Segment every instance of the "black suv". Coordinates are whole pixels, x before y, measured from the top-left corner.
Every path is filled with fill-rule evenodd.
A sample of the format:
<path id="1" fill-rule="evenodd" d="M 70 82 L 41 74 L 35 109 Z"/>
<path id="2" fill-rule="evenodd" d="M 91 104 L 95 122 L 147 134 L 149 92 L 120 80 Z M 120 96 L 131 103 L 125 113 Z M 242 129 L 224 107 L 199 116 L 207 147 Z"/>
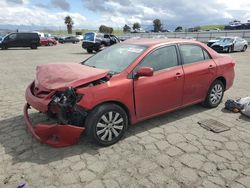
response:
<path id="1" fill-rule="evenodd" d="M 12 33 L 4 37 L 0 43 L 0 48 L 5 49 L 11 48 L 14 47 L 29 47 L 32 49 L 37 49 L 38 46 L 40 46 L 40 39 L 37 33 L 23 33 L 20 32 L 16 33 Z"/>
<path id="2" fill-rule="evenodd" d="M 99 51 L 104 48 L 104 47 L 114 45 L 112 44 L 120 43 L 120 41 L 115 35 L 109 34 L 98 33 L 90 32 L 91 33 L 86 33 L 84 36 L 83 42 L 82 44 L 82 48 L 86 49 L 88 53 L 92 53 L 94 51 L 98 52 Z"/>

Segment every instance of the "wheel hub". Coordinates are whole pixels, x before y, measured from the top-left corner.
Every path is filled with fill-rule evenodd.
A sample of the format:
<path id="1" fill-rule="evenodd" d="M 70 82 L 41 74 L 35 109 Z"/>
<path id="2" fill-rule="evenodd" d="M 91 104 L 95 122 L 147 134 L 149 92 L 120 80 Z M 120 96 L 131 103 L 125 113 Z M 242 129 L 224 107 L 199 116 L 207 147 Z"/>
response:
<path id="1" fill-rule="evenodd" d="M 96 133 L 100 140 L 101 139 L 103 141 L 111 141 L 119 136 L 123 129 L 124 124 L 124 120 L 120 114 L 121 113 L 110 111 L 112 112 L 108 112 L 102 116 L 99 120 L 97 124 Z"/>

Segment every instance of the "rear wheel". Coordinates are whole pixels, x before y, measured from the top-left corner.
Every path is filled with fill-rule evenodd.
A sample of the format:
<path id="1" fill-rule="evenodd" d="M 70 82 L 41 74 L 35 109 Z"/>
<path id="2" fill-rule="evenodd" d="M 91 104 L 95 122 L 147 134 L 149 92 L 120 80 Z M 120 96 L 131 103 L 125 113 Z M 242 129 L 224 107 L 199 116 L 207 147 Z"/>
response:
<path id="1" fill-rule="evenodd" d="M 221 80 L 215 80 L 210 87 L 209 91 L 208 91 L 206 99 L 203 104 L 206 107 L 210 108 L 214 108 L 218 106 L 221 102 L 223 98 L 224 94 L 225 87 Z"/>
<path id="2" fill-rule="evenodd" d="M 115 104 L 104 104 L 102 105 L 97 107 L 92 111 L 89 114 L 85 122 L 86 128 L 87 128 L 87 132 L 91 139 L 95 141 L 98 145 L 104 146 L 108 146 L 113 144 L 117 142 L 121 139 L 125 132 L 127 128 L 128 124 L 128 118 L 126 113 L 123 108 Z"/>
<path id="3" fill-rule="evenodd" d="M 247 45 L 244 45 L 243 50 L 242 48 L 242 52 L 245 52 L 247 49 Z"/>
<path id="4" fill-rule="evenodd" d="M 49 41 L 48 46 L 53 46 L 53 44 L 54 43 L 50 42 Z"/>
<path id="5" fill-rule="evenodd" d="M 89 53 L 93 53 L 93 50 L 88 48 L 87 51 Z"/>
<path id="6" fill-rule="evenodd" d="M 30 48 L 33 49 L 37 49 L 37 45 L 36 44 L 32 44 Z"/>

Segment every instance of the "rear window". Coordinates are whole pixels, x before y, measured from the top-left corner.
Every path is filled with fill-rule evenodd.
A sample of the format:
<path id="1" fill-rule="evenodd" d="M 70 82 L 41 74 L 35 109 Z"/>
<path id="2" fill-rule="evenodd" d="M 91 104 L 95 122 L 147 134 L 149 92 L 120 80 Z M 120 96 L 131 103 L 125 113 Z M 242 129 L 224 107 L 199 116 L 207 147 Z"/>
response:
<path id="1" fill-rule="evenodd" d="M 84 36 L 84 40 L 89 41 L 94 41 L 95 34 L 93 33 L 86 33 Z"/>

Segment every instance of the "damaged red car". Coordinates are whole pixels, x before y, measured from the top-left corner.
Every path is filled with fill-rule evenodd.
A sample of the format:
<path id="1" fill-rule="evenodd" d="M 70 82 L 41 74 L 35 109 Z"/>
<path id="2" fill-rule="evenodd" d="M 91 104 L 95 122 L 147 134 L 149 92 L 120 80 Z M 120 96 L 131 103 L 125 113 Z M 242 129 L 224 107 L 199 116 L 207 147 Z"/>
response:
<path id="1" fill-rule="evenodd" d="M 112 145 L 121 139 L 129 125 L 172 111 L 194 104 L 201 103 L 205 106 L 212 108 L 216 107 L 221 103 L 224 92 L 233 85 L 235 61 L 229 56 L 221 55 L 216 52 L 202 43 L 195 41 L 176 39 L 132 39 L 108 48 L 93 56 L 79 64 L 50 64 L 38 66 L 35 80 L 29 85 L 26 91 L 26 97 L 27 103 L 24 109 L 24 116 L 29 129 L 36 138 L 43 143 L 56 147 L 63 147 L 77 142 L 81 134 L 85 132 L 98 144 L 104 146 Z M 58 120 L 58 124 L 48 125 L 43 123 L 33 126 L 28 115 L 28 107 L 32 107 L 39 111 L 54 117 Z"/>

